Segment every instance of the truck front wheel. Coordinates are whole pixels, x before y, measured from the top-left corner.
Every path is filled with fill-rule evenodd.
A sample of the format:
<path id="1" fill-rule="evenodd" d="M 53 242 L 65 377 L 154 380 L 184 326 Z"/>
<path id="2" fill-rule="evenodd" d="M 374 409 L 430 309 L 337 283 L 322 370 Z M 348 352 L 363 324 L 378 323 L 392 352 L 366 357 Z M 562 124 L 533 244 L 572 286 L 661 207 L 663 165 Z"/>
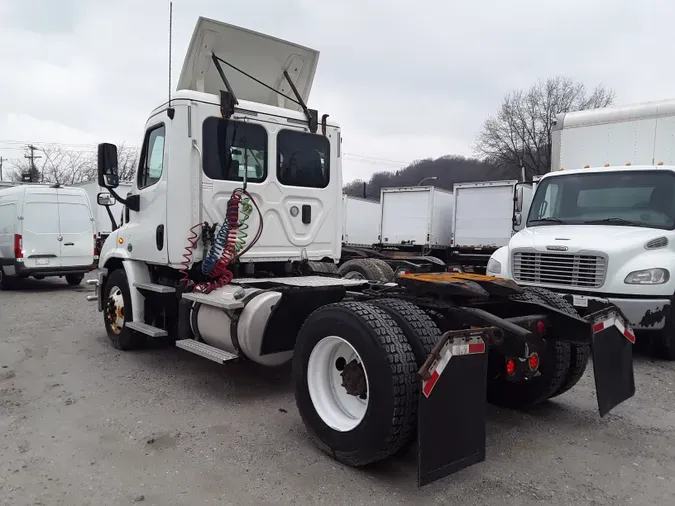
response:
<path id="1" fill-rule="evenodd" d="M 131 300 L 127 278 L 124 269 L 116 269 L 110 273 L 106 282 L 103 295 L 103 309 L 104 321 L 107 334 L 112 344 L 116 349 L 123 350 L 129 350 L 139 348 L 144 342 L 143 336 L 126 327 L 125 322 L 132 316 L 132 309 Z"/>
<path id="2" fill-rule="evenodd" d="M 342 302 L 321 307 L 308 317 L 297 336 L 293 361 L 293 372 L 296 402 L 305 426 L 319 448 L 337 460 L 351 466 L 361 466 L 381 460 L 395 453 L 413 437 L 419 391 L 414 354 L 400 327 L 381 309 L 367 303 Z"/>

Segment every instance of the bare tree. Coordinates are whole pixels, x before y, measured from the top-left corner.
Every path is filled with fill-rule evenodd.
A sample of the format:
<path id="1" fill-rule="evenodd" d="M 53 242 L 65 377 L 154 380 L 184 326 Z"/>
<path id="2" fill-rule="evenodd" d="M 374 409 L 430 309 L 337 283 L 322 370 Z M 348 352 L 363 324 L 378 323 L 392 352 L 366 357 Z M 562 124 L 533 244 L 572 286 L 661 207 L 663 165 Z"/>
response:
<path id="1" fill-rule="evenodd" d="M 63 185 L 71 185 L 97 179 L 97 159 L 96 152 L 89 150 L 73 150 L 54 145 L 45 145 L 40 147 L 41 154 L 40 163 L 36 163 L 36 170 L 33 178 L 35 182 L 46 183 L 57 183 Z M 128 147 L 122 144 L 118 149 L 118 168 L 121 181 L 128 181 L 133 179 L 139 159 L 139 150 L 134 147 Z M 16 182 L 22 182 L 22 176 L 31 168 L 29 162 L 24 160 L 19 160 L 11 164 L 12 171 L 9 176 Z"/>
<path id="2" fill-rule="evenodd" d="M 552 135 L 552 126 L 557 114 L 567 112 L 610 106 L 616 97 L 614 91 L 599 85 L 589 94 L 583 84 L 564 77 L 556 77 L 535 83 L 528 91 L 518 90 L 510 92 L 504 99 L 496 116 L 491 116 L 485 121 L 474 148 L 475 152 L 486 160 L 501 167 L 512 168 L 524 167 L 530 176 L 544 173 L 550 170 Z"/>
<path id="3" fill-rule="evenodd" d="M 138 148 L 125 146 L 123 143 L 118 148 L 118 172 L 120 181 L 129 181 L 133 180 L 138 164 L 140 155 L 140 151 Z"/>

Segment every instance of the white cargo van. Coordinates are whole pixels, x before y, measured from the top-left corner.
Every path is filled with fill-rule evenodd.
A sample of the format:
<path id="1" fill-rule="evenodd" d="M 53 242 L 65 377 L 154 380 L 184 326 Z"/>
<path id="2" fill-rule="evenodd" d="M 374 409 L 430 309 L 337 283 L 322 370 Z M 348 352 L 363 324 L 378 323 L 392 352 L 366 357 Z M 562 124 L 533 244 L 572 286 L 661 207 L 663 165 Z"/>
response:
<path id="1" fill-rule="evenodd" d="M 50 276 L 65 277 L 69 285 L 78 285 L 86 273 L 94 269 L 96 260 L 94 222 L 91 203 L 84 189 L 68 187 L 52 187 L 45 185 L 20 185 L 7 188 L 0 188 L 0 288 L 6 289 L 19 279 L 31 276 L 38 279 Z"/>

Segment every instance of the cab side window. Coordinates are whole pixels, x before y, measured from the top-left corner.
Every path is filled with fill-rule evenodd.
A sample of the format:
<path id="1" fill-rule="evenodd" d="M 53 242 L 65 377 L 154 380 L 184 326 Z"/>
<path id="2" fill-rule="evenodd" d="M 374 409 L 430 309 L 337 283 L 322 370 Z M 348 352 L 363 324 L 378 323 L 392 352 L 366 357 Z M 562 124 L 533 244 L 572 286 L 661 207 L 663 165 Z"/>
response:
<path id="1" fill-rule="evenodd" d="M 141 189 L 148 187 L 158 182 L 161 178 L 163 172 L 165 133 L 165 126 L 163 124 L 150 128 L 146 133 L 144 144 L 142 150 L 140 164 L 138 174 L 138 188 Z"/>

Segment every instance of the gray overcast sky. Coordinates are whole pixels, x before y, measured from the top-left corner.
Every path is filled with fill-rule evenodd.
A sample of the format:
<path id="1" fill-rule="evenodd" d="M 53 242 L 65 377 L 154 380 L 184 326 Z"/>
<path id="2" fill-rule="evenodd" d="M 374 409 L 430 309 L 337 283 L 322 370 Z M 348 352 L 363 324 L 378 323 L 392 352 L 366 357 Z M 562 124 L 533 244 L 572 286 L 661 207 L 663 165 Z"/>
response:
<path id="1" fill-rule="evenodd" d="M 584 82 L 590 89 L 600 82 L 616 90 L 618 104 L 675 97 L 672 36 L 675 2 L 671 0 L 568 0 L 561 2 L 518 0 L 418 0 L 343 0 L 331 3 L 312 0 L 174 0 L 173 73 L 175 84 L 196 19 L 200 14 L 316 48 L 322 53 L 309 105 L 331 115 L 343 128 L 345 159 L 343 168 L 345 181 L 368 177 L 377 170 L 393 170 L 414 159 L 449 154 L 471 155 L 471 144 L 485 117 L 496 111 L 505 92 L 528 86 L 538 79 L 561 74 Z M 147 113 L 167 97 L 168 0 L 1 0 L 0 5 L 0 157 L 22 157 L 21 145 L 7 141 L 55 142 L 79 145 L 108 141 L 139 145 Z M 365 163 L 359 156 L 387 159 L 392 162 Z"/>

